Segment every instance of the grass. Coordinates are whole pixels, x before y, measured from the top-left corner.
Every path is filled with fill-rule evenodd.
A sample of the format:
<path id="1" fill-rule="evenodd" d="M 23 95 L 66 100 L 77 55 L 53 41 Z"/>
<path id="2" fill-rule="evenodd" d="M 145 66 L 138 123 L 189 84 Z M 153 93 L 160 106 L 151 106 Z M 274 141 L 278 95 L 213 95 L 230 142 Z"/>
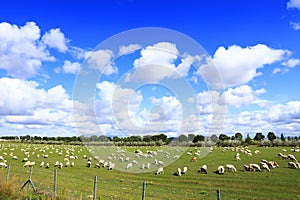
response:
<path id="1" fill-rule="evenodd" d="M 110 199 L 114 200 L 119 199 L 141 199 L 143 182 L 147 181 L 146 194 L 146 199 L 156 200 L 167 199 L 216 199 L 217 195 L 216 190 L 220 188 L 221 194 L 221 199 L 273 199 L 300 199 L 300 170 L 294 170 L 287 167 L 287 160 L 283 160 L 277 157 L 277 154 L 283 151 L 281 147 L 276 148 L 248 147 L 253 151 L 257 149 L 262 153 L 248 157 L 241 153 L 241 161 L 237 162 L 233 159 L 236 153 L 230 150 L 222 153 L 222 148 L 217 148 L 205 157 L 198 159 L 194 162 L 191 162 L 191 156 L 184 153 L 179 159 L 164 168 L 164 174 L 155 176 L 154 172 L 144 173 L 128 173 L 116 170 L 109 171 L 104 168 L 99 169 L 86 167 L 86 160 L 82 157 L 89 154 L 88 150 L 84 147 L 78 146 L 73 147 L 67 146 L 56 146 L 50 145 L 47 151 L 49 154 L 49 158 L 36 158 L 36 155 L 30 155 L 31 160 L 36 161 L 36 166 L 33 167 L 33 173 L 32 180 L 38 190 L 38 194 L 27 193 L 27 187 L 20 191 L 21 187 L 28 178 L 29 174 L 29 168 L 23 168 L 21 160 L 24 156 L 20 149 L 28 148 L 27 144 L 2 143 L 0 154 L 7 153 L 6 159 L 11 165 L 9 184 L 4 184 L 7 168 L 0 168 L 0 177 L 1 181 L 0 195 L 6 194 L 13 199 L 53 199 L 53 176 L 54 168 L 47 169 L 38 167 L 41 161 L 48 162 L 53 165 L 56 160 L 62 161 L 63 157 L 55 153 L 55 149 L 73 148 L 80 159 L 75 160 L 75 168 L 69 168 L 58 169 L 57 188 L 58 199 L 91 199 L 93 192 L 93 182 L 94 176 L 98 176 L 97 189 L 97 195 L 98 199 Z M 259 163 L 261 159 L 272 160 L 277 161 L 280 167 L 267 172 L 243 172 L 243 164 L 252 163 Z M 234 164 L 239 172 L 235 173 L 227 173 L 220 175 L 213 173 L 219 165 L 224 165 L 228 163 Z M 182 168 L 188 166 L 188 173 L 180 177 L 174 175 L 178 167 Z M 208 167 L 208 174 L 200 174 L 196 171 L 205 163 Z M 133 152 L 137 149 L 141 149 L 144 153 L 147 147 L 131 147 L 126 150 Z M 14 149 L 14 155 L 18 156 L 19 160 L 14 160 L 8 155 L 13 147 Z M 45 147 L 42 145 L 31 145 L 30 149 L 39 149 Z M 300 160 L 300 153 L 293 153 L 289 151 L 285 154 L 290 153 L 295 155 L 298 160 Z M 190 148 L 194 153 L 197 148 Z M 150 150 L 155 150 L 152 146 Z M 52 155 L 48 152 L 53 151 Z"/>

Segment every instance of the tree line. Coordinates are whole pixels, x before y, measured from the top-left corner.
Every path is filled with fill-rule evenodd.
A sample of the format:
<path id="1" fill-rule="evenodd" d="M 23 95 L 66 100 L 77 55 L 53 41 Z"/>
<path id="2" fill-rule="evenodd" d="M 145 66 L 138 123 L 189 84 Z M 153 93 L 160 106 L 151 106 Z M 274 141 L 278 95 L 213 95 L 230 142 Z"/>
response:
<path id="1" fill-rule="evenodd" d="M 295 136 L 293 137 L 289 136 L 285 137 L 282 132 L 278 138 L 274 132 L 269 132 L 265 135 L 258 131 L 252 139 L 248 133 L 244 140 L 243 133 L 237 132 L 230 136 L 222 133 L 218 136 L 214 134 L 208 137 L 203 135 L 196 135 L 192 134 L 184 135 L 180 135 L 177 137 L 168 137 L 167 135 L 163 134 L 140 136 L 136 135 L 136 136 L 121 137 L 115 136 L 111 137 L 103 135 L 78 136 L 64 137 L 59 136 L 55 137 L 42 136 L 32 136 L 28 135 L 22 136 L 1 136 L 0 139 L 5 140 L 11 140 L 21 142 L 41 143 L 54 144 L 78 144 L 78 145 L 86 143 L 98 144 L 105 143 L 118 145 L 145 146 L 149 145 L 154 146 L 167 145 L 171 143 L 169 142 L 174 142 L 174 144 L 185 144 L 191 146 L 201 146 L 209 144 L 224 146 L 251 145 L 256 144 L 256 145 L 281 146 L 279 145 L 288 146 L 300 145 L 300 137 Z"/>

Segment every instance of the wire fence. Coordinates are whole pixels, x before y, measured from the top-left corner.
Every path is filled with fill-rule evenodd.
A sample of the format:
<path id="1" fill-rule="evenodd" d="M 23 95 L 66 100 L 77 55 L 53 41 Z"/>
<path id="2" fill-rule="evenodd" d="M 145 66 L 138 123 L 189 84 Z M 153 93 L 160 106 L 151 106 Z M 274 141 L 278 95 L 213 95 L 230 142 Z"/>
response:
<path id="1" fill-rule="evenodd" d="M 51 170 L 45 170 L 41 172 L 37 170 L 35 172 L 33 167 L 30 167 L 27 174 L 23 173 L 20 178 L 16 183 L 20 185 L 20 191 L 34 192 L 47 198 L 56 199 L 94 199 L 92 200 L 101 199 L 106 199 L 105 194 L 101 194 L 98 187 L 99 187 L 99 182 L 103 183 L 100 186 L 103 190 L 109 190 L 110 186 L 105 183 L 105 181 L 101 181 L 98 176 L 93 176 L 89 177 L 85 176 L 82 177 L 78 176 L 73 176 L 71 179 L 68 173 L 61 173 L 57 169 Z M 142 182 L 136 183 L 137 188 L 133 194 L 129 194 L 137 197 L 133 199 L 138 199 L 147 200 L 147 191 L 149 188 L 146 181 Z M 8 165 L 7 170 L 6 176 L 5 178 L 6 182 L 10 181 L 10 178 L 14 176 L 11 172 L 11 165 Z M 152 193 L 149 199 L 160 199 L 161 197 Z M 217 190 L 217 194 L 216 196 L 217 200 L 220 200 L 220 190 Z M 126 191 L 126 193 L 130 193 L 130 191 Z M 27 176 L 29 178 L 24 178 Z"/>

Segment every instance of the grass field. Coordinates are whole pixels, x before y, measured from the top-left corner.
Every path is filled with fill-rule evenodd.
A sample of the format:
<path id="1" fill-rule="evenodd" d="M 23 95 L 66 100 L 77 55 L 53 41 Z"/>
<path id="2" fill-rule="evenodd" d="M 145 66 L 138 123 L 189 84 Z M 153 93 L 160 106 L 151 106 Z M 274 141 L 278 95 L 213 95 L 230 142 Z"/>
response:
<path id="1" fill-rule="evenodd" d="M 11 166 L 10 175 L 9 179 L 13 182 L 15 188 L 19 190 L 29 176 L 29 168 L 24 167 L 22 161 L 24 154 L 21 149 L 27 149 L 30 154 L 29 160 L 37 162 L 33 169 L 33 173 L 32 180 L 36 187 L 39 193 L 51 196 L 53 189 L 53 180 L 54 164 L 56 160 L 63 161 L 64 155 L 60 156 L 57 152 L 63 152 L 65 155 L 65 149 L 73 149 L 78 158 L 75 162 L 75 167 L 71 167 L 58 169 L 57 192 L 61 199 L 91 199 L 93 192 L 93 182 L 94 176 L 98 176 L 97 191 L 97 195 L 98 199 L 141 199 L 142 189 L 142 185 L 144 181 L 147 183 L 146 194 L 146 199 L 160 200 L 165 199 L 217 199 L 216 191 L 218 188 L 221 192 L 221 199 L 273 199 L 300 199 L 300 169 L 289 169 L 287 163 L 289 161 L 278 158 L 277 154 L 282 151 L 283 147 L 264 148 L 252 146 L 248 148 L 253 151 L 260 150 L 259 154 L 248 157 L 241 153 L 241 161 L 235 161 L 234 157 L 236 153 L 230 149 L 224 152 L 222 147 L 216 148 L 204 158 L 200 158 L 193 162 L 190 160 L 193 156 L 183 153 L 180 158 L 164 168 L 164 174 L 159 175 L 155 175 L 155 171 L 144 173 L 130 173 L 114 169 L 110 171 L 105 168 L 94 168 L 95 162 L 94 160 L 91 168 L 86 167 L 87 160 L 83 158 L 83 155 L 91 156 L 86 148 L 81 146 L 66 146 L 62 145 L 58 146 L 48 145 L 37 145 L 6 143 L 1 143 L 0 155 L 4 157 Z M 279 164 L 279 168 L 272 169 L 271 172 L 245 172 L 242 164 L 259 163 L 261 159 L 271 160 L 275 161 Z M 213 173 L 219 165 L 223 165 L 231 163 L 235 165 L 238 171 L 235 173 L 227 172 L 223 176 Z M 182 168 L 188 166 L 188 173 L 179 177 L 174 174 L 178 167 Z M 125 147 L 127 152 L 133 152 L 138 149 L 146 153 L 146 147 Z M 199 174 L 198 169 L 205 163 L 208 167 L 208 174 Z M 7 168 L 0 168 L 0 174 L 1 180 L 5 180 L 7 172 Z M 282 152 L 286 154 L 291 153 L 300 161 L 300 152 L 291 152 L 290 148 L 285 148 L 288 152 Z M 50 169 L 40 168 L 39 165 L 41 161 L 50 162 Z M 45 152 L 50 156 L 47 158 L 37 158 L 37 154 L 42 155 L 41 149 L 46 149 Z M 13 148 L 13 154 L 17 156 L 19 160 L 14 160 L 9 155 Z M 201 148 L 189 148 L 194 152 Z M 151 147 L 152 152 L 160 148 Z M 27 193 L 27 186 L 21 193 Z M 154 158 L 149 159 L 153 164 Z M 118 166 L 118 161 L 114 161 Z M 35 150 L 35 154 L 31 153 Z"/>

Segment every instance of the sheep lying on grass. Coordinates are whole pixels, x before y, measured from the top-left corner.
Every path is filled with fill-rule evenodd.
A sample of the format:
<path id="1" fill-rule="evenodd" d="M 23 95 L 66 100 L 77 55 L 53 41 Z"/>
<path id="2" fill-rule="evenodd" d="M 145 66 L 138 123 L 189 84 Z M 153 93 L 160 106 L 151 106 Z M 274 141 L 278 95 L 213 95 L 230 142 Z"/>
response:
<path id="1" fill-rule="evenodd" d="M 158 168 L 157 172 L 155 174 L 157 175 L 165 173 L 164 172 L 164 171 L 163 167 L 159 167 L 161 168 Z"/>

